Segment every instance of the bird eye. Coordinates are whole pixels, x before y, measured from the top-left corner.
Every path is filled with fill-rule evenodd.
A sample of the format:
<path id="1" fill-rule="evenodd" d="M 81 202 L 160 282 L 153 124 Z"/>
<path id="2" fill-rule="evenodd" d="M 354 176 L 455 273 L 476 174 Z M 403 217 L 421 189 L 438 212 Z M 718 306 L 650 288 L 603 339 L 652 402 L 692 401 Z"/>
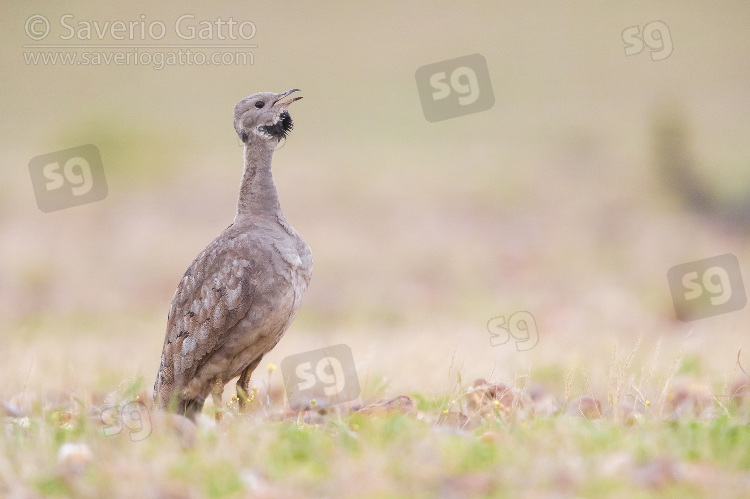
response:
<path id="1" fill-rule="evenodd" d="M 255 107 L 259 109 L 264 107 L 264 103 L 263 101 L 259 101 L 255 103 Z"/>

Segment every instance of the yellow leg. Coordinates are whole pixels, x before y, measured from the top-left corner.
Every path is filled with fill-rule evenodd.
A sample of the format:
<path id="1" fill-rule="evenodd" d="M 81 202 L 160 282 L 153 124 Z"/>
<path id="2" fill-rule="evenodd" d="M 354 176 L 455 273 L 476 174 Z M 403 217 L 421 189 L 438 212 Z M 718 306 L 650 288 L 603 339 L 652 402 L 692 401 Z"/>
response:
<path id="1" fill-rule="evenodd" d="M 262 356 L 254 361 L 243 371 L 236 384 L 237 390 L 237 396 L 239 400 L 239 404 L 240 412 L 246 412 L 249 407 L 250 396 L 250 392 L 249 388 L 251 375 L 260 362 L 262 358 Z"/>
<path id="2" fill-rule="evenodd" d="M 223 418 L 223 410 L 222 397 L 224 386 L 222 380 L 218 379 L 214 384 L 213 388 L 211 393 L 213 402 L 215 407 L 215 418 L 216 422 L 220 422 Z"/>

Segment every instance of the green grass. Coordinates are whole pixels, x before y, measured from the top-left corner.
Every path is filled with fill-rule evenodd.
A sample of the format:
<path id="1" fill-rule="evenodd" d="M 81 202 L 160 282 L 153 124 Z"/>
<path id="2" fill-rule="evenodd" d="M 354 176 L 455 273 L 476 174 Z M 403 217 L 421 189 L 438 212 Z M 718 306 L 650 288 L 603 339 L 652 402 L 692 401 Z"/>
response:
<path id="1" fill-rule="evenodd" d="M 592 420 L 566 415 L 563 406 L 553 414 L 528 417 L 515 410 L 484 413 L 468 402 L 469 389 L 440 397 L 412 394 L 420 409 L 416 415 L 369 416 L 340 409 L 314 415 L 283 412 L 283 400 L 272 399 L 270 407 L 256 406 L 251 414 L 238 414 L 234 405 L 225 410 L 223 421 L 215 424 L 206 410 L 191 440 L 162 414 L 149 411 L 144 422 L 152 431 L 148 438 L 133 442 L 127 431 L 105 438 L 97 408 L 73 399 L 60 403 L 36 399 L 25 416 L 5 418 L 5 431 L 0 437 L 0 493 L 50 497 L 113 497 L 168 495 L 218 498 L 306 496 L 319 497 L 427 497 L 456 495 L 463 497 L 518 497 L 563 494 L 580 497 L 664 497 L 709 496 L 717 487 L 731 496 L 745 486 L 750 466 L 750 434 L 746 409 L 734 401 L 716 416 L 701 419 L 691 413 L 663 418 L 647 412 L 633 424 L 614 421 L 604 403 L 604 418 Z M 463 411 L 472 422 L 463 428 L 436 422 L 452 400 L 452 409 Z M 82 443 L 90 455 L 62 457 L 61 447 Z M 134 386 L 126 387 L 122 401 L 133 398 Z M 315 415 L 315 424 L 303 422 Z"/>

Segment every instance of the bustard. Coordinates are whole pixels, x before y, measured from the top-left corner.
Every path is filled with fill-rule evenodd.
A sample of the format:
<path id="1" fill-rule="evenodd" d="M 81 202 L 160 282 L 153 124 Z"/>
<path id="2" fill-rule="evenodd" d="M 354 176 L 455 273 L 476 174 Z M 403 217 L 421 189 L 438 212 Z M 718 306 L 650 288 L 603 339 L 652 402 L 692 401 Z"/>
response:
<path id="1" fill-rule="evenodd" d="M 242 99 L 234 108 L 234 128 L 244 144 L 244 170 L 234 222 L 215 239 L 196 257 L 180 281 L 170 307 L 161 361 L 154 388 L 154 399 L 157 407 L 174 410 L 192 419 L 201 412 L 206 397 L 211 393 L 216 406 L 221 408 L 221 396 L 226 383 L 239 375 L 236 387 L 241 411 L 247 407 L 250 377 L 263 357 L 276 345 L 295 317 L 311 277 L 312 255 L 308 246 L 286 220 L 281 210 L 271 171 L 272 156 L 279 140 L 286 137 L 293 125 L 287 108 L 300 97 L 282 101 L 298 88 L 283 93 L 261 92 Z"/>

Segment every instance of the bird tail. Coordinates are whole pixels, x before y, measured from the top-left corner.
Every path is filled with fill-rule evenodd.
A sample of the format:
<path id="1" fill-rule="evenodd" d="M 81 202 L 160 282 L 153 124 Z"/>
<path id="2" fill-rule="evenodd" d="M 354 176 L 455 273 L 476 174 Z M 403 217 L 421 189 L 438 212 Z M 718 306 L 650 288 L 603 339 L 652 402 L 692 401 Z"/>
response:
<path id="1" fill-rule="evenodd" d="M 197 415 L 201 413 L 205 402 L 205 398 L 187 399 L 181 398 L 178 394 L 174 394 L 170 397 L 161 396 L 158 390 L 158 380 L 156 381 L 154 399 L 155 407 L 162 410 L 173 412 L 188 418 L 194 422 Z"/>
<path id="2" fill-rule="evenodd" d="M 177 413 L 184 416 L 192 421 L 195 421 L 197 415 L 201 413 L 204 405 L 205 399 L 201 398 L 201 399 L 184 400 L 180 400 L 177 406 Z"/>

